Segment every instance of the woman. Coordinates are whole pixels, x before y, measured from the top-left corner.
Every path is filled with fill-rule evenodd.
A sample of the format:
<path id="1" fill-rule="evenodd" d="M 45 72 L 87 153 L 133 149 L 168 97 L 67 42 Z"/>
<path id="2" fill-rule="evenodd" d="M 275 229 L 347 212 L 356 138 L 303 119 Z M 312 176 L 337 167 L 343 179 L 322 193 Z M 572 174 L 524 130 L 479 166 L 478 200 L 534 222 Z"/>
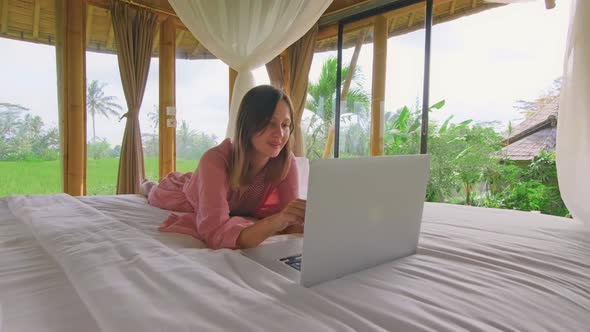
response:
<path id="1" fill-rule="evenodd" d="M 255 247 L 269 237 L 278 233 L 302 232 L 305 212 L 305 201 L 298 199 L 298 177 L 294 156 L 291 150 L 290 137 L 294 127 L 292 105 L 288 96 L 274 87 L 265 85 L 256 87 L 247 92 L 240 104 L 233 143 L 227 139 L 203 155 L 194 174 L 172 173 L 149 191 L 148 201 L 151 205 L 169 210 L 190 212 L 182 216 L 172 215 L 160 226 L 160 230 L 190 234 L 205 241 L 209 248 L 246 248 Z"/>

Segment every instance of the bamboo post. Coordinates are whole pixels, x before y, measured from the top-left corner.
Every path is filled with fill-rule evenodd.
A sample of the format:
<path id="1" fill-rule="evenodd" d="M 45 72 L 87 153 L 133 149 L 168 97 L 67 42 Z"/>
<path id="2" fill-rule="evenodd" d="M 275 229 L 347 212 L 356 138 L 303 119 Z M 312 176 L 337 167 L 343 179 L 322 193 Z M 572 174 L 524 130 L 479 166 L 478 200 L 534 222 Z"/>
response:
<path id="1" fill-rule="evenodd" d="M 370 147 L 370 155 L 377 156 L 383 155 L 383 136 L 384 126 L 383 122 L 384 112 L 386 74 L 387 48 L 387 19 L 383 16 L 377 16 L 375 19 L 374 31 L 372 85 L 371 108 L 371 124 Z"/>
<path id="2" fill-rule="evenodd" d="M 58 85 L 58 100 L 61 149 L 62 183 L 64 192 L 71 195 L 77 196 L 86 194 L 86 103 L 86 76 L 85 47 L 86 31 L 85 27 L 86 13 L 86 1 L 55 0 L 56 24 L 56 58 Z"/>
<path id="3" fill-rule="evenodd" d="M 358 60 L 358 59 L 362 46 L 367 34 L 367 30 L 363 30 L 359 32 L 355 46 L 350 64 L 348 68 L 348 72 L 344 82 L 341 94 L 341 103 L 346 100 L 347 94 L 350 87 L 353 76 Z M 330 127 L 326 143 L 323 154 L 323 158 L 329 158 L 333 149 L 334 139 L 334 123 L 332 123 Z M 332 120 L 335 121 L 335 119 Z"/>
<path id="4" fill-rule="evenodd" d="M 175 50 L 176 40 L 175 36 L 176 30 L 173 20 L 169 18 L 161 23 L 160 31 L 159 60 L 159 174 L 161 179 L 171 172 L 175 171 L 176 167 L 176 141 L 175 137 L 176 131 L 176 116 L 167 114 L 167 107 L 176 107 L 175 102 Z"/>

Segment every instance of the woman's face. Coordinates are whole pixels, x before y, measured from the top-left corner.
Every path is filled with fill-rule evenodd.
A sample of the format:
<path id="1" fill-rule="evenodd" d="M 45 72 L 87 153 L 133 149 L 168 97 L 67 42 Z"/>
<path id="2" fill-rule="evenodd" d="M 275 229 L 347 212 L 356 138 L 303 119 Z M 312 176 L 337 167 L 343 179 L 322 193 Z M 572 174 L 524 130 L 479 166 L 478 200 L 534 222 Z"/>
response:
<path id="1" fill-rule="evenodd" d="M 290 124 L 291 126 L 290 110 L 288 105 L 282 98 L 277 104 L 272 118 L 266 127 L 257 133 L 252 138 L 252 144 L 259 157 L 264 157 L 273 158 L 277 157 L 288 141 L 290 134 Z"/>

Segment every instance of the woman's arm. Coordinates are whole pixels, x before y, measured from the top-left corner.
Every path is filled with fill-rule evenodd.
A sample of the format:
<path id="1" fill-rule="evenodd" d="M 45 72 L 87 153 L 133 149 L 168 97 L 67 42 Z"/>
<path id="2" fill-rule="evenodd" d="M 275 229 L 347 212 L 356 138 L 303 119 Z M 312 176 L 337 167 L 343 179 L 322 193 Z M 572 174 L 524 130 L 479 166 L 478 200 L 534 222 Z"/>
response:
<path id="1" fill-rule="evenodd" d="M 213 150 L 209 150 L 202 157 L 199 163 L 199 167 L 193 176 L 188 186 L 184 190 L 187 197 L 195 209 L 196 218 L 195 221 L 196 231 L 209 248 L 215 249 L 224 248 L 235 248 L 239 247 L 237 241 L 241 231 L 255 224 L 254 222 L 238 216 L 230 217 L 230 213 L 229 204 L 227 198 L 229 187 L 229 177 L 227 169 L 227 162 L 224 155 L 221 151 Z"/>
<path id="2" fill-rule="evenodd" d="M 278 187 L 280 199 L 283 206 L 296 199 L 299 197 L 299 172 L 294 154 L 291 154 L 291 163 L 289 172 L 287 176 L 283 182 Z M 284 229 L 281 233 L 283 234 L 302 233 L 304 232 L 304 228 L 303 224 L 294 224 L 296 225 L 291 225 Z M 305 205 L 303 208 L 303 214 L 302 218 L 305 219 Z"/>
<path id="3" fill-rule="evenodd" d="M 252 225 L 243 229 L 240 234 L 237 240 L 237 245 L 241 248 L 251 248 L 257 246 L 269 237 L 292 227 L 302 227 L 304 218 L 306 201 L 297 199 L 290 202 L 282 211 L 278 213 L 263 219 Z"/>

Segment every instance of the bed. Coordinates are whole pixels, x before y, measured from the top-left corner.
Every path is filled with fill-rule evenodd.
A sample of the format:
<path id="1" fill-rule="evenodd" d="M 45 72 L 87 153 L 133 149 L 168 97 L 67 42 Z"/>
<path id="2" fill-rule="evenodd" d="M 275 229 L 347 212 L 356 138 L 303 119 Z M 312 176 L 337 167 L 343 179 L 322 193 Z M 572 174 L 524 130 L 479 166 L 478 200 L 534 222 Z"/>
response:
<path id="1" fill-rule="evenodd" d="M 59 194 L 42 196 L 15 196 L 0 198 L 0 328 L 1 332 L 24 331 L 292 331 L 590 331 L 590 227 L 576 221 L 533 213 L 426 203 L 417 254 L 309 288 L 300 287 L 232 250 L 209 250 L 199 241 L 185 235 L 157 232 L 157 226 L 170 212 L 149 206 L 142 195 L 78 197 Z M 265 242 L 280 241 L 294 235 L 282 235 Z"/>

